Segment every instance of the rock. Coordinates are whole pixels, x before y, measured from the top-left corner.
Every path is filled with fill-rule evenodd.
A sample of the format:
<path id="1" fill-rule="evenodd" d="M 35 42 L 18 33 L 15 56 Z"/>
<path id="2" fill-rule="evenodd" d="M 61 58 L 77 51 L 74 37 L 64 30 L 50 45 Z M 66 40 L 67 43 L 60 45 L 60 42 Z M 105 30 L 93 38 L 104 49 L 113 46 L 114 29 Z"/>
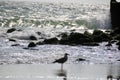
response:
<path id="1" fill-rule="evenodd" d="M 38 39 L 34 36 L 30 36 L 29 39 L 32 40 L 36 40 Z"/>
<path id="2" fill-rule="evenodd" d="M 30 48 L 27 47 L 22 48 L 28 50 Z"/>
<path id="3" fill-rule="evenodd" d="M 93 35 L 87 31 L 85 31 L 84 34 L 86 36 L 91 37 Z"/>
<path id="4" fill-rule="evenodd" d="M 16 64 L 23 64 L 22 61 L 18 60 L 17 59 Z"/>
<path id="5" fill-rule="evenodd" d="M 34 42 L 30 42 L 28 45 L 28 47 L 36 47 L 36 44 Z"/>
<path id="6" fill-rule="evenodd" d="M 115 40 L 111 40 L 111 44 L 112 43 L 118 42 Z"/>
<path id="7" fill-rule="evenodd" d="M 108 47 L 112 46 L 112 45 L 111 41 L 107 41 L 109 42 L 104 46 L 108 46 Z"/>
<path id="8" fill-rule="evenodd" d="M 60 44 L 67 45 L 65 44 L 70 45 L 89 45 L 93 46 L 94 44 L 94 46 L 99 44 L 93 43 L 93 40 L 91 36 L 93 36 L 89 33 L 87 32 L 83 33 L 85 34 L 77 33 L 72 32 L 69 36 L 67 35 L 64 36 L 64 38 L 63 36 L 59 42 Z"/>
<path id="9" fill-rule="evenodd" d="M 35 44 L 39 45 L 43 45 L 44 43 L 40 41 Z"/>
<path id="10" fill-rule="evenodd" d="M 61 44 L 65 45 L 69 44 L 68 40 L 68 36 L 69 37 L 67 33 L 62 33 L 59 35 L 57 36 L 62 38 L 60 39 L 59 44 Z"/>
<path id="11" fill-rule="evenodd" d="M 116 45 L 120 45 L 120 41 L 116 43 Z"/>
<path id="12" fill-rule="evenodd" d="M 67 37 L 66 39 L 61 39 L 59 42 L 59 44 L 66 45 L 70 44 L 68 41 Z"/>
<path id="13" fill-rule="evenodd" d="M 113 30 L 107 30 L 104 32 L 109 33 L 113 32 L 111 31 Z"/>
<path id="14" fill-rule="evenodd" d="M 120 40 L 120 35 L 119 34 L 113 37 L 115 38 L 113 39 Z"/>
<path id="15" fill-rule="evenodd" d="M 99 30 L 94 30 L 93 33 L 93 35 L 99 35 L 103 34 L 103 31 Z"/>
<path id="16" fill-rule="evenodd" d="M 76 59 L 76 61 L 86 61 L 86 59 L 81 58 L 77 58 L 79 59 Z"/>
<path id="17" fill-rule="evenodd" d="M 63 39 L 64 39 L 68 38 L 68 34 L 66 33 L 62 33 L 59 35 L 57 36 L 60 37 Z"/>
<path id="18" fill-rule="evenodd" d="M 120 34 L 120 29 L 119 28 L 115 28 L 113 32 L 115 34 Z"/>
<path id="19" fill-rule="evenodd" d="M 42 42 L 45 44 L 58 44 L 59 42 L 60 41 L 56 38 L 49 38 L 51 39 L 46 39 Z"/>
<path id="20" fill-rule="evenodd" d="M 120 60 L 116 60 L 119 61 L 120 61 Z"/>
<path id="21" fill-rule="evenodd" d="M 9 41 L 17 42 L 16 41 L 15 39 L 9 39 Z"/>
<path id="22" fill-rule="evenodd" d="M 41 32 L 35 32 L 39 35 L 41 35 Z"/>
<path id="23" fill-rule="evenodd" d="M 120 44 L 118 47 L 119 51 L 120 49 Z"/>
<path id="24" fill-rule="evenodd" d="M 15 31 L 17 29 L 14 28 L 10 28 L 12 29 L 8 29 L 7 32 L 7 33 L 11 33 Z"/>
<path id="25" fill-rule="evenodd" d="M 93 41 L 91 38 L 83 34 L 79 33 L 71 33 L 68 38 L 69 43 L 72 44 L 79 44 L 91 42 Z"/>
<path id="26" fill-rule="evenodd" d="M 108 34 L 105 33 L 101 34 L 101 36 L 103 41 L 108 41 L 112 40 L 112 37 Z"/>
<path id="27" fill-rule="evenodd" d="M 118 45 L 118 50 L 120 50 L 120 39 L 118 43 L 115 44 Z"/>
<path id="28" fill-rule="evenodd" d="M 94 41 L 97 42 L 99 42 L 108 41 L 112 39 L 109 34 L 102 32 L 104 31 L 98 30 L 94 30 L 93 35 L 94 36 L 92 36 Z"/>
<path id="29" fill-rule="evenodd" d="M 102 42 L 103 41 L 101 36 L 98 36 L 97 35 L 93 36 L 94 43 L 95 42 Z"/>
<path id="30" fill-rule="evenodd" d="M 99 46 L 99 44 L 95 42 L 90 42 L 88 43 L 84 43 L 81 45 L 88 46 Z"/>
<path id="31" fill-rule="evenodd" d="M 13 44 L 10 46 L 19 46 L 21 44 Z"/>

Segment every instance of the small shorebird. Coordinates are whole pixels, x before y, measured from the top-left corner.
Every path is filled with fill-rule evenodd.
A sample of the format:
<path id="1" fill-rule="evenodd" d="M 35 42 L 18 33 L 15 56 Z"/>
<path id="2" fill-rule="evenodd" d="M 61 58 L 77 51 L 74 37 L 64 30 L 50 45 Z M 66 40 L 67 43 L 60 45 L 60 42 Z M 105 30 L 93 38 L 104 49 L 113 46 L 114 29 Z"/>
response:
<path id="1" fill-rule="evenodd" d="M 65 56 L 59 59 L 57 59 L 52 63 L 60 63 L 61 65 L 61 71 L 63 69 L 63 65 L 68 59 L 68 55 L 70 55 L 66 53 L 63 55 Z"/>

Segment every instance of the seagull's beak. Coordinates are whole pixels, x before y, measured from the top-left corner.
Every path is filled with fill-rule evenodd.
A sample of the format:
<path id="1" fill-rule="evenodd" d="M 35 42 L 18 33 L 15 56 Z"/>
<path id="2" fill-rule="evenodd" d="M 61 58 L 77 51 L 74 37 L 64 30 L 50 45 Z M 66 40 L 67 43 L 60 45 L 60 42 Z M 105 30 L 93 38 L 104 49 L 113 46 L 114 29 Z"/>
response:
<path id="1" fill-rule="evenodd" d="M 66 55 L 71 55 L 67 53 L 66 53 Z"/>

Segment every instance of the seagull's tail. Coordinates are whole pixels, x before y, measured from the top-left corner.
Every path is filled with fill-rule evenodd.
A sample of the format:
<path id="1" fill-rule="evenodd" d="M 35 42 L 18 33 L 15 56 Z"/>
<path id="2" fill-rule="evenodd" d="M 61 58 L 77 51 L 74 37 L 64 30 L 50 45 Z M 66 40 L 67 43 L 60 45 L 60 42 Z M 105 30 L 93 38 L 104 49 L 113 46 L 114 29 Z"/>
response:
<path id="1" fill-rule="evenodd" d="M 56 61 L 55 61 L 51 63 L 56 63 Z"/>
<path id="2" fill-rule="evenodd" d="M 56 60 L 53 62 L 51 63 L 56 63 L 57 60 Z"/>

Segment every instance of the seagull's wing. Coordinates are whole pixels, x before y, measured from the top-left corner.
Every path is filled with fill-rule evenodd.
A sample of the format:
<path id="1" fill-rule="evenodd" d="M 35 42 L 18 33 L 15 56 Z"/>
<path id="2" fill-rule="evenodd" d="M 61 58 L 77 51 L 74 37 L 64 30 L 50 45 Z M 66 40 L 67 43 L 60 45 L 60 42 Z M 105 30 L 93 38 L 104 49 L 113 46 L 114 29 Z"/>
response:
<path id="1" fill-rule="evenodd" d="M 57 59 L 52 63 L 54 63 L 58 62 L 58 63 L 62 61 L 64 58 L 65 57 L 61 57 L 63 58 Z"/>

